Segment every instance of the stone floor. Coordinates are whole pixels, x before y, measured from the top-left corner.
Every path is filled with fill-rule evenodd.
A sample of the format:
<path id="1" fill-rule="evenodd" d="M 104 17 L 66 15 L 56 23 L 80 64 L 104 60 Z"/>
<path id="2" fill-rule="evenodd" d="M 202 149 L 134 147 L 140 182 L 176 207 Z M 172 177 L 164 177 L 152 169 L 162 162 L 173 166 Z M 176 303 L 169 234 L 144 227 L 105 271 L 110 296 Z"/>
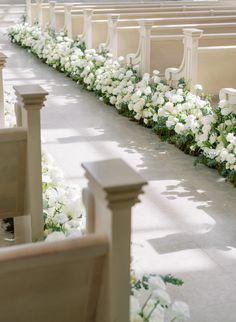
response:
<path id="1" fill-rule="evenodd" d="M 5 87 L 18 84 L 40 84 L 50 92 L 46 105 L 42 112 L 42 134 L 44 138 L 44 148 L 53 155 L 58 165 L 64 170 L 67 181 L 84 185 L 83 172 L 81 165 L 82 161 L 122 158 L 138 171 L 149 183 L 139 205 L 135 206 L 133 213 L 133 230 L 134 266 L 141 272 L 170 273 L 183 279 L 185 283 L 183 287 L 170 289 L 172 297 L 189 302 L 192 322 L 236 322 L 236 203 L 235 199 L 236 191 L 231 184 L 225 183 L 215 171 L 202 166 L 194 167 L 192 157 L 185 155 L 173 146 L 162 142 L 150 131 L 118 115 L 114 108 L 105 106 L 92 94 L 84 91 L 68 78 L 45 65 L 24 50 L 9 44 L 6 38 L 1 36 L 0 49 L 9 57 L 7 66 L 4 72 Z"/>

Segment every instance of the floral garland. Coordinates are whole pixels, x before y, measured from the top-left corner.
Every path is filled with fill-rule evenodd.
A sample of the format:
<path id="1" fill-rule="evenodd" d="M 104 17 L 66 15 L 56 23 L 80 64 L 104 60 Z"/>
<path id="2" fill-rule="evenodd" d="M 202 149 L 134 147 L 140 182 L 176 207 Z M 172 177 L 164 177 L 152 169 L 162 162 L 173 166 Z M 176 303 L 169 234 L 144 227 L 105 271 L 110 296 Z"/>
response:
<path id="1" fill-rule="evenodd" d="M 70 40 L 64 32 L 57 34 L 51 30 L 42 31 L 37 24 L 30 26 L 24 22 L 16 25 L 9 29 L 9 36 L 12 42 L 17 44 L 33 53 L 47 64 L 64 73 L 90 91 L 94 91 L 99 98 L 107 104 L 115 106 L 119 113 L 137 121 L 141 124 L 150 128 L 164 140 L 174 144 L 186 153 L 197 156 L 196 163 L 201 162 L 216 170 L 229 181 L 236 185 L 236 116 L 226 102 L 222 100 L 217 108 L 212 108 L 210 102 L 206 98 L 191 94 L 184 82 L 180 81 L 177 89 L 173 89 L 160 79 L 158 71 L 154 71 L 153 75 L 145 74 L 141 79 L 137 74 L 137 67 L 124 64 L 122 56 L 115 62 L 109 53 L 93 50 L 86 50 L 83 42 Z"/>
<path id="2" fill-rule="evenodd" d="M 82 204 L 81 191 L 78 186 L 65 184 L 63 177 L 63 173 L 60 168 L 56 167 L 53 159 L 50 154 L 43 152 L 42 157 L 42 180 L 43 200 L 44 222 L 45 242 L 61 240 L 67 238 L 72 238 L 81 237 L 85 232 L 85 210 Z M 136 273 L 132 270 L 131 275 L 131 293 L 130 297 L 131 311 L 130 318 L 131 322 L 164 322 L 165 314 L 170 314 L 172 321 L 187 321 L 190 317 L 189 309 L 186 303 L 180 301 L 176 301 L 172 303 L 169 295 L 166 290 L 166 284 L 168 283 L 179 286 L 183 284 L 182 280 L 175 278 L 170 275 L 165 276 L 147 275 L 138 278 Z M 5 123 L 6 127 L 14 127 L 16 123 L 14 108 L 15 99 L 14 94 L 6 91 L 4 108 L 5 116 Z M 11 226 L 14 224 L 10 221 Z M 9 219 L 7 223 L 9 226 Z"/>

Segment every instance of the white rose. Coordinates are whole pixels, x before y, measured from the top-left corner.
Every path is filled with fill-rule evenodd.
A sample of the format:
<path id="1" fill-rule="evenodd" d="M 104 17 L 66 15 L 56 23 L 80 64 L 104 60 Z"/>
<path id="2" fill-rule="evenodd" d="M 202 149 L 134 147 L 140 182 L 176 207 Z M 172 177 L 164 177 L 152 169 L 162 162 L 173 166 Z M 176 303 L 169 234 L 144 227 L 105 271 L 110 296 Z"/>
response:
<path id="1" fill-rule="evenodd" d="M 175 129 L 174 129 L 177 134 L 179 134 L 183 132 L 185 128 L 184 124 L 180 123 L 178 123 L 175 125 Z"/>
<path id="2" fill-rule="evenodd" d="M 159 301 L 161 305 L 165 306 L 169 306 L 171 303 L 171 299 L 169 295 L 165 290 L 161 289 L 158 289 L 153 292 L 153 294 L 154 298 Z"/>
<path id="3" fill-rule="evenodd" d="M 52 242 L 62 240 L 66 238 L 63 232 L 58 232 L 56 231 L 51 233 L 46 237 L 45 241 L 48 242 Z"/>
<path id="4" fill-rule="evenodd" d="M 175 301 L 172 306 L 172 311 L 174 312 L 176 319 L 176 321 L 188 321 L 186 320 L 190 319 L 190 314 L 188 305 L 184 302 L 180 301 Z"/>
<path id="5" fill-rule="evenodd" d="M 144 91 L 145 96 L 146 95 L 150 95 L 152 92 L 150 86 L 146 87 L 146 89 Z"/>
<path id="6" fill-rule="evenodd" d="M 61 224 L 63 224 L 68 221 L 68 216 L 67 218 L 66 214 L 62 213 L 59 213 L 55 215 L 52 220 L 54 221 L 52 222 L 56 225 Z"/>
<path id="7" fill-rule="evenodd" d="M 157 289 L 155 288 L 166 289 L 166 286 L 163 280 L 160 276 L 151 276 L 149 279 L 149 284 L 152 290 L 153 290 Z"/>

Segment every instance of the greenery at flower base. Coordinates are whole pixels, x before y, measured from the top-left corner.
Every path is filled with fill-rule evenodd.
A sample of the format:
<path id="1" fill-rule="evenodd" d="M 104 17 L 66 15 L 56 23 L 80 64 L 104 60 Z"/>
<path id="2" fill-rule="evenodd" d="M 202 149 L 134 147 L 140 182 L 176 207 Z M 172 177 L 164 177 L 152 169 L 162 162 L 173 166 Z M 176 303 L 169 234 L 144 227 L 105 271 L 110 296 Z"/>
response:
<path id="1" fill-rule="evenodd" d="M 61 240 L 67 238 L 81 238 L 85 233 L 86 214 L 82 203 L 81 194 L 81 190 L 79 186 L 65 183 L 62 170 L 56 166 L 54 161 L 51 155 L 44 151 L 42 154 L 42 180 L 44 221 L 45 242 Z M 170 315 L 170 321 L 188 321 L 190 316 L 188 305 L 181 301 L 175 301 L 172 303 L 169 295 L 166 290 L 166 284 L 171 284 L 179 286 L 183 284 L 183 281 L 170 275 L 163 276 L 151 275 L 143 275 L 138 277 L 136 272 L 132 269 L 131 274 L 131 292 L 130 299 L 131 309 L 130 322 L 165 322 L 166 313 Z M 11 92 L 6 92 L 4 108 L 5 116 L 5 127 L 14 127 L 16 124 L 15 111 L 14 113 L 15 95 Z M 10 227 L 13 231 L 13 223 L 12 219 L 7 219 L 4 225 L 6 229 Z"/>
<path id="2" fill-rule="evenodd" d="M 115 107 L 119 113 L 153 130 L 162 139 L 174 144 L 186 153 L 196 156 L 196 163 L 201 162 L 211 168 L 217 169 L 221 175 L 236 186 L 236 115 L 225 101 L 221 101 L 216 109 L 212 107 L 209 100 L 203 97 L 191 94 L 184 82 L 180 81 L 177 88 L 172 88 L 159 78 L 159 71 L 153 71 L 153 75 L 145 74 L 141 79 L 137 72 L 137 66 L 130 66 L 124 63 L 124 57 L 113 60 L 111 54 L 92 49 L 86 50 L 83 42 L 79 39 L 75 41 L 68 38 L 65 32 L 56 33 L 49 29 L 42 31 L 37 24 L 30 26 L 24 22 L 9 28 L 9 36 L 12 42 L 28 50 L 49 65 L 68 76 L 88 90 L 93 92 L 105 103 Z"/>

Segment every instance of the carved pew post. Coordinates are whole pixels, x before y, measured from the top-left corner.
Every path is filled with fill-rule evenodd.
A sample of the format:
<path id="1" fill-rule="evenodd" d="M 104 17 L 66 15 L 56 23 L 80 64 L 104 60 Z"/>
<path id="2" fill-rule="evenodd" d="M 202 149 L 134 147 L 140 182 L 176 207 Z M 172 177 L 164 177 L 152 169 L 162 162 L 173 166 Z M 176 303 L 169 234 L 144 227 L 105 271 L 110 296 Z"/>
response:
<path id="1" fill-rule="evenodd" d="M 184 29 L 183 32 L 184 34 L 185 52 L 184 54 L 186 58 L 185 68 L 184 73 L 184 77 L 186 81 L 189 85 L 192 92 L 194 92 L 194 87 L 197 83 L 198 60 L 198 44 L 203 32 L 202 30 L 194 29 Z"/>
<path id="2" fill-rule="evenodd" d="M 167 68 L 165 72 L 165 76 L 167 81 L 169 82 L 170 86 L 176 87 L 180 78 L 184 78 L 188 85 L 192 93 L 196 93 L 194 88 L 197 83 L 198 59 L 198 47 L 199 39 L 203 36 L 203 31 L 198 29 L 183 29 L 184 37 L 184 53 L 183 60 L 179 68 Z"/>
<path id="3" fill-rule="evenodd" d="M 71 16 L 72 5 L 70 4 L 65 4 L 65 28 L 67 32 L 67 36 L 70 38 L 72 38 L 72 14 Z"/>
<path id="4" fill-rule="evenodd" d="M 32 24 L 32 20 L 31 9 L 31 0 L 26 0 L 26 22 L 30 25 Z"/>
<path id="5" fill-rule="evenodd" d="M 4 128 L 5 123 L 4 108 L 4 95 L 3 78 L 3 69 L 5 65 L 7 57 L 2 53 L 0 53 L 0 128 Z"/>
<path id="6" fill-rule="evenodd" d="M 51 27 L 54 31 L 56 28 L 56 18 L 55 11 L 56 1 L 49 1 L 49 23 L 50 29 Z"/>
<path id="7" fill-rule="evenodd" d="M 37 20 L 40 27 L 42 27 L 43 23 L 43 19 L 42 6 L 43 0 L 36 0 L 37 7 L 36 11 L 37 9 Z"/>
<path id="8" fill-rule="evenodd" d="M 139 69 L 141 76 L 146 73 L 150 73 L 150 69 L 151 43 L 150 37 L 152 25 L 153 25 L 153 21 L 145 21 L 145 20 L 140 22 L 140 55 L 141 53 L 140 65 Z"/>
<path id="9" fill-rule="evenodd" d="M 117 59 L 118 53 L 118 43 L 117 26 L 120 15 L 118 14 L 111 14 L 113 15 L 108 15 L 108 39 L 107 44 L 109 52 L 113 55 L 113 60 Z"/>
<path id="10" fill-rule="evenodd" d="M 129 322 L 129 316 L 130 277 L 130 253 L 131 225 L 131 209 L 138 201 L 138 197 L 142 192 L 142 188 L 146 183 L 142 177 L 138 174 L 123 161 L 118 159 L 104 161 L 83 163 L 83 166 L 86 171 L 85 175 L 88 180 L 88 188 L 84 192 L 84 197 L 93 201 L 94 211 L 91 207 L 89 210 L 89 233 L 102 234 L 108 235 L 109 241 L 109 252 L 108 259 L 105 264 L 104 273 L 106 277 L 102 285 L 102 291 L 98 305 L 98 316 L 95 322 L 109 322 L 113 321 L 122 322 Z"/>
<path id="11" fill-rule="evenodd" d="M 41 159 L 41 142 L 40 119 L 40 111 L 46 98 L 47 92 L 37 85 L 29 85 L 25 86 L 16 86 L 14 87 L 17 98 L 17 102 L 16 106 L 17 110 L 17 118 L 18 124 L 22 123 L 22 127 L 27 129 L 27 189 L 26 212 L 30 215 L 15 218 L 14 223 L 18 227 L 27 227 L 31 226 L 31 232 L 32 240 L 35 241 L 43 239 L 43 230 L 44 224 L 43 217 L 42 194 L 42 182 Z M 16 236 L 16 240 L 18 243 L 25 242 L 29 242 L 30 235 L 26 233 L 26 235 L 22 235 Z"/>
<path id="12" fill-rule="evenodd" d="M 230 88 L 224 88 L 220 90 L 219 96 L 220 100 L 224 100 L 227 101 L 227 102 L 231 108 L 234 114 L 235 112 L 236 114 L 236 89 Z"/>
<path id="13" fill-rule="evenodd" d="M 91 49 L 92 47 L 92 18 L 93 10 L 91 9 L 87 9 L 83 10 L 83 17 L 84 21 L 83 26 L 83 35 L 82 37 L 85 43 L 87 49 Z"/>

